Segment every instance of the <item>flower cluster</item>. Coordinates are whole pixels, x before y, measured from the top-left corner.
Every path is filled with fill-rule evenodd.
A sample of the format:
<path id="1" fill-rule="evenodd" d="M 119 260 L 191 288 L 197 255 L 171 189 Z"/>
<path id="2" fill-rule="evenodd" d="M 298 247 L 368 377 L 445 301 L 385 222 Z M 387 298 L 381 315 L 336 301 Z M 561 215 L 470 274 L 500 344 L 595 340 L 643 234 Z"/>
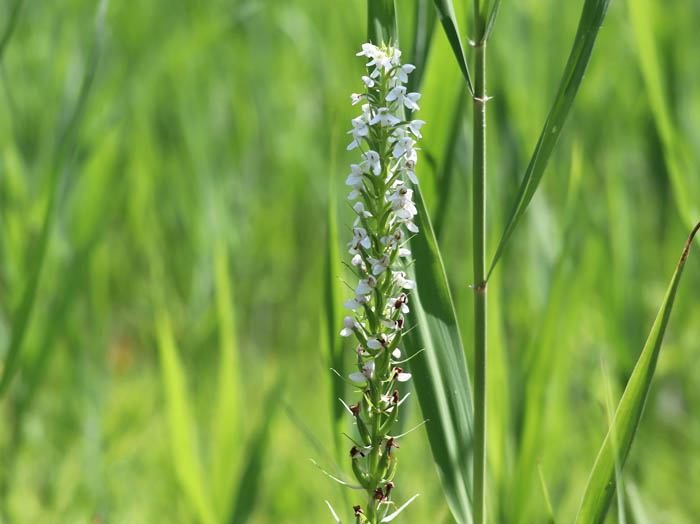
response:
<path id="1" fill-rule="evenodd" d="M 415 173 L 417 159 L 416 140 L 422 137 L 420 130 L 424 121 L 404 119 L 405 110 L 417 111 L 420 94 L 407 92 L 406 83 L 415 66 L 400 63 L 401 51 L 394 47 L 378 47 L 368 42 L 357 55 L 367 57 L 368 75 L 362 77 L 365 93 L 350 95 L 353 105 L 361 104 L 362 114 L 352 120 L 351 141 L 346 149 L 360 151 L 361 162 L 353 165 L 345 183 L 352 188 L 348 196 L 357 215 L 353 225 L 352 238 L 347 245 L 353 271 L 358 279 L 353 296 L 343 304 L 353 313 L 345 318 L 341 336 L 355 338 L 358 371 L 348 377 L 361 388 L 362 396 L 356 405 L 346 407 L 355 420 L 361 440 L 350 451 L 353 473 L 370 498 L 365 508 L 355 506 L 355 516 L 357 524 L 377 524 L 393 504 L 391 497 L 396 461 L 392 461 L 392 449 L 398 447 L 390 435 L 402 402 L 395 384 L 412 378 L 399 366 L 403 361 L 400 347 L 405 315 L 409 310 L 407 293 L 416 286 L 407 276 L 404 270 L 412 254 L 405 246 L 409 234 L 419 232 L 413 220 L 418 212 L 412 200 L 413 190 L 404 182 L 418 183 Z"/>

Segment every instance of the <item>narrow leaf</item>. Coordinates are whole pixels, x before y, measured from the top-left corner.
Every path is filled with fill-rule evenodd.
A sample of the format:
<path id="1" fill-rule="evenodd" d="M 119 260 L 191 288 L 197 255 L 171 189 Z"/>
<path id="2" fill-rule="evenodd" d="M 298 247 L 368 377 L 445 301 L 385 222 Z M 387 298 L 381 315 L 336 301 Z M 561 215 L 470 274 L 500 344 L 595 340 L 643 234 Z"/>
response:
<path id="1" fill-rule="evenodd" d="M 409 76 L 407 87 L 408 92 L 420 91 L 420 89 L 427 62 L 428 56 L 433 39 L 436 19 L 436 11 L 432 5 L 432 0 L 416 0 L 416 4 L 414 21 L 413 47 L 410 61 L 416 68 L 414 72 Z"/>
<path id="2" fill-rule="evenodd" d="M 470 93 L 474 93 L 472 82 L 461 39 L 452 0 L 434 0 L 437 11 L 444 30 L 464 78 Z"/>
<path id="3" fill-rule="evenodd" d="M 391 514 L 383 518 L 380 522 L 383 523 L 389 522 L 393 520 L 395 518 L 414 500 L 420 495 L 418 494 L 417 494 L 412 497 L 394 512 Z"/>
<path id="4" fill-rule="evenodd" d="M 641 354 L 629 379 L 608 432 L 597 457 L 586 487 L 576 521 L 577 524 L 599 524 L 604 522 L 612 497 L 616 489 L 616 462 L 621 472 L 630 449 L 640 421 L 655 369 L 665 331 L 671 312 L 684 267 L 693 238 L 700 227 L 700 222 L 692 231 L 683 250 L 680 260 L 671 281 L 663 302 Z"/>
<path id="5" fill-rule="evenodd" d="M 547 513 L 547 524 L 556 524 L 556 522 L 550 498 L 549 493 L 544 476 L 540 462 L 538 459 L 537 466 L 541 489 L 543 494 L 545 505 Z"/>
<path id="6" fill-rule="evenodd" d="M 229 271 L 229 260 L 225 243 L 221 240 L 217 240 L 213 250 L 216 305 L 219 334 L 219 349 L 218 390 L 213 423 L 212 476 L 212 486 L 218 513 L 223 514 L 228 510 L 229 498 L 234 486 L 240 428 L 239 413 L 241 404 L 239 391 L 240 371 L 235 331 L 235 320 L 233 303 L 231 297 L 231 285 Z"/>
<path id="7" fill-rule="evenodd" d="M 284 383 L 283 379 L 278 379 L 276 384 L 268 393 L 263 406 L 262 417 L 258 428 L 250 437 L 243 448 L 244 454 L 247 458 L 245 465 L 240 474 L 237 493 L 231 518 L 229 520 L 230 524 L 244 524 L 248 521 L 257 501 L 258 495 L 260 490 L 262 475 L 265 470 L 265 462 L 272 426 L 278 409 L 281 403 L 280 396 Z"/>
<path id="8" fill-rule="evenodd" d="M 101 0 L 95 20 L 95 37 L 90 56 L 85 70 L 77 100 L 69 120 L 60 137 L 52 161 L 49 174 L 49 192 L 41 230 L 31 257 L 27 282 L 17 311 L 13 318 L 13 329 L 4 364 L 0 369 L 2 373 L 0 380 L 0 396 L 6 391 L 19 363 L 18 358 L 31 317 L 49 243 L 55 212 L 57 192 L 61 186 L 62 176 L 73 150 L 74 141 L 94 79 L 101 47 L 103 24 L 108 2 Z M 15 23 L 11 19 L 10 24 Z"/>
<path id="9" fill-rule="evenodd" d="M 173 461 L 177 477 L 187 498 L 203 523 L 208 524 L 216 522 L 212 509 L 206 496 L 202 466 L 197 451 L 196 436 L 194 430 L 194 421 L 186 388 L 184 370 L 176 349 L 170 319 L 166 312 L 162 309 L 157 312 L 156 328 L 168 419 L 170 428 Z"/>
<path id="10" fill-rule="evenodd" d="M 367 4 L 368 8 L 368 23 L 367 32 L 369 42 L 379 46 L 383 43 L 389 45 L 396 45 L 398 42 L 398 29 L 395 11 L 395 0 L 368 0 Z"/>
<path id="11" fill-rule="evenodd" d="M 464 350 L 444 267 L 437 243 L 420 190 L 416 188 L 415 194 L 418 211 L 415 221 L 421 231 L 411 240 L 411 248 L 416 261 L 409 271 L 418 284 L 410 296 L 410 311 L 407 319 L 412 329 L 405 335 L 405 348 L 409 356 L 423 350 L 417 357 L 410 361 L 415 389 L 424 417 L 431 419 L 425 425 L 436 467 L 451 511 L 459 524 L 471 524 L 470 470 L 468 466 L 472 439 L 472 397 Z"/>
<path id="12" fill-rule="evenodd" d="M 23 2 L 23 0 L 16 0 L 12 7 L 9 14 L 8 19 L 1 37 L 0 38 L 0 61 L 2 61 L 5 49 L 11 38 L 19 18 L 19 16 Z"/>
<path id="13" fill-rule="evenodd" d="M 558 140 L 586 71 L 599 30 L 603 22 L 610 0 L 586 0 L 583 9 L 574 43 L 555 98 L 534 152 L 526 171 L 514 206 L 504 231 L 487 275 L 488 280 L 503 252 L 515 228 L 525 212 L 535 193 L 542 178 L 549 159 Z"/>

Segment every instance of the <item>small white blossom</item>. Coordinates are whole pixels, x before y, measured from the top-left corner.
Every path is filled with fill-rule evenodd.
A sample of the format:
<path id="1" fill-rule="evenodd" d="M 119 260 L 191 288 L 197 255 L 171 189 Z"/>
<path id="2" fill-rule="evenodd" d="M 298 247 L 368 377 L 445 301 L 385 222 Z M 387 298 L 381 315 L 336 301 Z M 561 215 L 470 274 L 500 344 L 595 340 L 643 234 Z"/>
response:
<path id="1" fill-rule="evenodd" d="M 373 150 L 369 150 L 361 155 L 363 159 L 362 165 L 368 170 L 372 172 L 375 176 L 381 174 L 381 163 L 379 154 Z"/>
<path id="2" fill-rule="evenodd" d="M 409 137 L 403 137 L 396 142 L 394 146 L 393 153 L 394 158 L 398 158 L 402 156 L 407 153 L 411 154 L 413 151 L 413 146 L 415 145 L 416 141 Z"/>
<path id="3" fill-rule="evenodd" d="M 362 383 L 372 379 L 374 377 L 375 365 L 374 360 L 370 360 L 363 365 L 362 372 L 356 372 L 349 375 L 350 379 L 355 382 Z"/>
<path id="4" fill-rule="evenodd" d="M 378 123 L 385 127 L 388 126 L 392 126 L 397 124 L 401 121 L 390 112 L 389 108 L 385 107 L 380 107 L 377 111 L 376 115 L 369 121 L 370 125 L 375 125 Z"/>
<path id="5" fill-rule="evenodd" d="M 408 300 L 406 293 L 400 293 L 399 297 L 393 298 L 388 299 L 387 303 L 387 307 L 390 311 L 390 315 L 394 313 L 392 312 L 398 309 L 402 314 L 406 314 L 409 312 L 409 308 L 407 304 Z"/>
<path id="6" fill-rule="evenodd" d="M 372 273 L 377 276 L 381 274 L 388 269 L 390 262 L 390 257 L 385 254 L 379 259 L 370 258 L 370 263 L 372 263 Z"/>
<path id="7" fill-rule="evenodd" d="M 419 110 L 417 103 L 421 96 L 419 93 L 410 93 L 406 94 L 406 86 L 396 86 L 387 94 L 386 99 L 388 101 L 392 101 L 396 100 L 399 104 L 403 104 L 407 108 L 411 110 Z"/>
<path id="8" fill-rule="evenodd" d="M 356 291 L 356 297 L 364 296 L 372 292 L 372 291 L 376 286 L 376 279 L 370 275 L 367 279 L 363 279 L 359 281 L 355 291 Z"/>
<path id="9" fill-rule="evenodd" d="M 375 81 L 371 78 L 368 76 L 362 76 L 362 80 L 365 85 L 367 88 L 371 88 L 374 87 L 375 83 Z"/>
<path id="10" fill-rule="evenodd" d="M 357 202 L 353 207 L 353 209 L 358 215 L 353 225 L 353 226 L 357 226 L 361 222 L 361 218 L 371 218 L 372 214 L 364 208 L 363 202 Z"/>
<path id="11" fill-rule="evenodd" d="M 408 81 L 408 75 L 416 69 L 415 65 L 409 64 L 405 64 L 401 66 L 397 69 L 398 78 L 400 82 L 405 83 Z"/>
<path id="12" fill-rule="evenodd" d="M 352 93 L 350 96 L 352 104 L 352 105 L 356 105 L 358 103 L 363 99 L 365 95 L 356 93 Z"/>
<path id="13" fill-rule="evenodd" d="M 353 317 L 347 316 L 343 320 L 344 327 L 339 334 L 343 337 L 347 337 L 351 336 L 355 328 L 359 327 L 357 323 Z"/>
<path id="14" fill-rule="evenodd" d="M 400 271 L 398 272 L 394 272 L 394 280 L 395 284 L 402 288 L 407 289 L 411 289 L 415 288 L 415 281 L 410 280 L 405 278 L 406 276 L 405 272 Z"/>
<path id="15" fill-rule="evenodd" d="M 425 121 L 421 120 L 413 120 L 407 126 L 410 131 L 418 138 L 422 138 L 422 134 L 420 133 L 420 129 L 425 123 Z"/>
<path id="16" fill-rule="evenodd" d="M 367 233 L 365 229 L 361 227 L 354 227 L 353 230 L 353 238 L 347 245 L 348 249 L 349 248 L 348 252 L 353 255 L 359 253 L 361 247 L 368 249 L 371 247 L 371 240 Z"/>

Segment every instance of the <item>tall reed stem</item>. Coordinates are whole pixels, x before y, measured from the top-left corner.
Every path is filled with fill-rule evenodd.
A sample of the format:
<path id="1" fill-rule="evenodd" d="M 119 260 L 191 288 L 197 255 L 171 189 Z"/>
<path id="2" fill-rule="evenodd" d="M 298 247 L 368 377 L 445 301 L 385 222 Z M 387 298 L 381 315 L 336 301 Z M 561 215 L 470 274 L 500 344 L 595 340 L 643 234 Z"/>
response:
<path id="1" fill-rule="evenodd" d="M 473 513 L 474 524 L 483 524 L 486 520 L 485 497 L 486 457 L 485 445 L 486 439 L 486 376 L 487 320 L 486 316 L 487 298 L 487 286 L 485 280 L 485 258 L 486 216 L 485 212 L 486 186 L 486 41 L 480 39 L 475 45 L 474 108 L 473 121 L 473 257 L 475 301 L 474 303 L 475 329 L 474 345 L 475 349 L 474 410 Z M 477 27 L 477 34 L 484 35 L 483 27 Z M 482 25 L 480 17 L 477 12 L 477 24 Z"/>

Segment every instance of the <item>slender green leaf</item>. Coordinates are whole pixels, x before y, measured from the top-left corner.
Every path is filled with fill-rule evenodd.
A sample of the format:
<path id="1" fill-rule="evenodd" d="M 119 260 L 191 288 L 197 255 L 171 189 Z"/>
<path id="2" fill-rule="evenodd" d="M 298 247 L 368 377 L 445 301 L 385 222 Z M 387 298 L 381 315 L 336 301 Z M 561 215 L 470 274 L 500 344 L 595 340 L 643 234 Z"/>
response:
<path id="1" fill-rule="evenodd" d="M 451 46 L 470 93 L 474 93 L 472 82 L 461 39 L 452 0 L 434 0 L 436 9 L 446 35 Z"/>
<path id="2" fill-rule="evenodd" d="M 376 45 L 387 44 L 397 45 L 398 41 L 398 29 L 395 6 L 395 0 L 368 0 L 367 4 L 368 8 L 368 26 L 367 28 L 368 40 Z"/>
<path id="3" fill-rule="evenodd" d="M 436 19 L 436 12 L 432 5 L 432 0 L 416 0 L 415 7 L 413 45 L 410 62 L 417 68 L 409 77 L 407 85 L 407 92 L 419 91 L 425 71 L 428 57 L 433 39 Z"/>
<path id="4" fill-rule="evenodd" d="M 107 0 L 101 0 L 95 20 L 95 38 L 87 65 L 85 70 L 77 100 L 68 122 L 59 139 L 52 161 L 48 179 L 49 191 L 41 230 L 31 256 L 27 282 L 18 308 L 13 320 L 13 329 L 0 379 L 0 396 L 6 391 L 19 363 L 18 358 L 31 317 L 49 243 L 55 213 L 56 199 L 66 165 L 70 160 L 76 135 L 94 79 L 100 53 L 104 19 L 108 4 Z"/>
<path id="5" fill-rule="evenodd" d="M 610 0 L 586 0 L 583 9 L 574 43 L 555 98 L 522 182 L 510 217 L 501 238 L 487 276 L 488 280 L 515 228 L 525 212 L 535 193 L 544 174 L 546 166 L 560 135 L 574 101 L 590 60 L 597 36 L 604 19 Z"/>
<path id="6" fill-rule="evenodd" d="M 244 455 L 248 458 L 240 474 L 237 493 L 230 520 L 230 524 L 246 524 L 256 504 L 261 482 L 262 474 L 266 469 L 264 465 L 272 426 L 278 409 L 281 403 L 280 395 L 284 385 L 283 380 L 278 379 L 276 385 L 268 392 L 263 407 L 262 418 L 256 431 L 251 435 L 244 448 Z"/>
<path id="7" fill-rule="evenodd" d="M 556 524 L 556 522 L 552 506 L 550 499 L 549 493 L 544 476 L 540 462 L 538 460 L 537 467 L 539 476 L 540 484 L 544 499 L 546 509 L 547 513 L 547 524 Z"/>
<path id="8" fill-rule="evenodd" d="M 218 513 L 224 515 L 228 510 L 230 495 L 233 489 L 238 455 L 237 443 L 240 438 L 240 410 L 241 402 L 239 389 L 240 379 L 240 371 L 236 339 L 234 307 L 231 297 L 231 287 L 228 255 L 224 241 L 220 239 L 215 242 L 214 250 L 215 288 L 220 345 L 218 388 L 213 426 L 213 438 L 212 485 Z"/>
<path id="9" fill-rule="evenodd" d="M 472 397 L 464 350 L 444 267 L 437 243 L 420 190 L 416 188 L 416 204 L 419 211 L 415 221 L 421 231 L 410 241 L 415 263 L 408 271 L 417 282 L 417 287 L 410 295 L 409 330 L 405 336 L 405 348 L 409 356 L 424 350 L 410 361 L 415 390 L 424 416 L 428 421 L 425 425 L 436 467 L 451 511 L 459 524 L 471 523 L 470 469 L 469 464 L 472 439 Z"/>
<path id="10" fill-rule="evenodd" d="M 693 238 L 700 227 L 699 222 L 689 236 L 667 291 L 663 302 L 641 354 L 628 381 L 612 422 L 595 462 L 586 487 L 576 521 L 579 524 L 598 524 L 604 522 L 611 500 L 616 488 L 616 462 L 622 471 L 641 418 L 654 373 L 665 331 L 671 312 L 684 267 Z"/>
<path id="11" fill-rule="evenodd" d="M 158 345 L 172 447 L 173 461 L 178 479 L 190 503 L 203 523 L 212 524 L 217 521 L 207 498 L 204 481 L 204 474 L 197 450 L 195 427 L 185 382 L 185 373 L 176 348 L 169 315 L 161 308 L 157 314 L 156 324 Z"/>
<path id="12" fill-rule="evenodd" d="M 692 226 L 693 220 L 699 212 L 697 201 L 689 196 L 697 194 L 697 186 L 689 187 L 690 180 L 683 174 L 695 171 L 690 167 L 692 162 L 688 157 L 683 136 L 677 133 L 672 119 L 673 114 L 668 94 L 670 85 L 666 87 L 652 28 L 654 12 L 657 6 L 648 0 L 628 0 L 629 17 L 637 46 L 637 56 L 655 125 L 662 145 L 664 160 L 678 208 L 680 214 L 687 225 Z"/>
<path id="13" fill-rule="evenodd" d="M 1 37 L 0 38 L 0 61 L 2 61 L 5 49 L 11 38 L 19 18 L 20 11 L 23 4 L 23 0 L 16 0 L 10 11 L 8 19 Z"/>
<path id="14" fill-rule="evenodd" d="M 339 279 L 343 273 L 340 264 L 341 258 L 338 247 L 338 235 L 336 193 L 335 179 L 332 175 L 329 179 L 329 191 L 327 245 L 324 272 L 324 309 L 322 323 L 326 333 L 322 337 L 327 367 L 335 369 L 341 376 L 345 376 L 343 344 L 339 335 L 339 330 L 342 323 L 342 316 L 339 307 L 341 292 Z M 336 374 L 329 371 L 330 391 L 330 399 L 333 435 L 338 461 L 342 453 L 342 434 L 347 414 L 339 399 L 345 396 L 345 382 Z M 335 173 L 335 155 L 332 154 L 330 173 Z"/>

